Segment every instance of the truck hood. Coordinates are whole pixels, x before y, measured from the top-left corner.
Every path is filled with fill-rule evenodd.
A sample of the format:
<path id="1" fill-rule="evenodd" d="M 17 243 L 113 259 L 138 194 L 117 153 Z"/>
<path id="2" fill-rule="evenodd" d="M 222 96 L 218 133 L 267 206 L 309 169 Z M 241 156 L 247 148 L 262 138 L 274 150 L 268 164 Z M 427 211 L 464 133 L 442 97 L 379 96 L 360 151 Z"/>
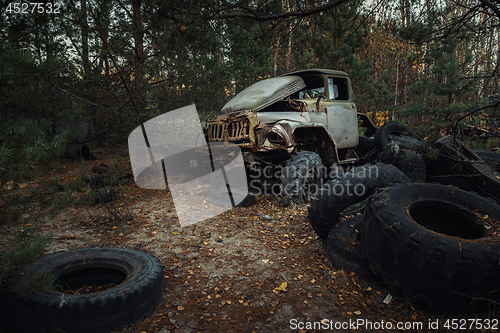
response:
<path id="1" fill-rule="evenodd" d="M 226 114 L 239 111 L 258 111 L 300 90 L 305 87 L 305 83 L 300 76 L 287 76 L 285 77 L 276 77 L 259 81 L 248 87 L 239 93 L 224 106 L 221 111 L 221 114 Z"/>

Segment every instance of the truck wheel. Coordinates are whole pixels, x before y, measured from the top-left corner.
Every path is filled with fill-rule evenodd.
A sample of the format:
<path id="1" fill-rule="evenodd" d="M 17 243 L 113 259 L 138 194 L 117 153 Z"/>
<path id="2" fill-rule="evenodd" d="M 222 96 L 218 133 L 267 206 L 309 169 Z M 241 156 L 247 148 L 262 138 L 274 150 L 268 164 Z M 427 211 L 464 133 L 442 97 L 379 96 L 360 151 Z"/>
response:
<path id="1" fill-rule="evenodd" d="M 400 169 L 413 181 L 426 182 L 427 178 L 426 166 L 424 158 L 419 154 L 411 150 L 399 148 L 399 144 L 393 141 L 384 148 L 383 152 L 379 153 L 379 160 L 382 162 L 394 165 Z"/>
<path id="2" fill-rule="evenodd" d="M 311 224 L 320 238 L 326 240 L 330 229 L 337 223 L 340 214 L 344 209 L 365 199 L 374 192 L 377 188 L 385 186 L 393 183 L 410 181 L 408 177 L 400 170 L 392 165 L 381 163 L 375 164 L 368 164 L 354 168 L 348 173 L 340 175 L 335 179 L 328 181 L 315 197 L 312 198 L 308 209 L 308 216 Z"/>
<path id="3" fill-rule="evenodd" d="M 419 150 L 419 149 L 421 145 L 421 141 L 416 138 L 411 136 L 401 135 L 394 138 L 399 145 L 400 149 L 401 148 L 413 150 Z"/>
<path id="4" fill-rule="evenodd" d="M 401 288 L 406 297 L 412 301 L 425 300 L 432 310 L 441 311 L 449 309 L 462 312 L 471 310 L 481 311 L 500 302 L 500 246 L 498 237 L 500 216 L 500 206 L 490 200 L 469 192 L 453 187 L 436 184 L 406 183 L 381 189 L 374 194 L 368 202 L 361 231 L 361 241 L 363 253 L 368 260 L 372 271 L 382 275 L 385 283 L 392 287 Z"/>
<path id="5" fill-rule="evenodd" d="M 376 147 L 376 146 L 374 138 L 364 137 L 360 136 L 358 140 L 358 148 L 361 148 L 367 151 L 369 151 L 377 148 Z"/>
<path id="6" fill-rule="evenodd" d="M 291 201 L 299 203 L 308 203 L 312 197 L 316 195 L 321 187 L 323 180 L 325 177 L 325 171 L 320 157 L 316 152 L 304 151 L 300 151 L 293 154 L 290 160 L 287 161 L 286 165 L 282 170 L 280 177 L 281 184 L 280 189 L 280 197 L 284 206 L 288 205 Z"/>
<path id="7" fill-rule="evenodd" d="M 327 247 L 329 258 L 333 266 L 338 269 L 343 269 L 348 273 L 353 272 L 357 275 L 363 277 L 373 277 L 373 274 L 370 270 L 368 262 L 363 256 L 361 246 L 361 236 L 360 232 L 363 219 L 360 215 L 357 217 L 348 219 L 331 228 L 328 235 L 327 243 Z"/>
<path id="8" fill-rule="evenodd" d="M 491 168 L 498 172 L 500 172 L 500 153 L 484 150 L 473 150 L 473 152 L 489 165 Z"/>
<path id="9" fill-rule="evenodd" d="M 114 187 L 110 186 L 106 186 L 104 187 L 96 190 L 95 204 L 96 203 L 108 203 L 115 200 L 116 198 L 116 191 Z"/>
<path id="10" fill-rule="evenodd" d="M 378 129 L 374 136 L 376 146 L 379 151 L 383 151 L 384 147 L 391 141 L 391 136 L 403 136 L 416 137 L 409 128 L 399 123 L 393 122 L 385 124 Z"/>
<path id="11" fill-rule="evenodd" d="M 426 167 L 425 162 L 422 156 L 410 150 L 403 149 L 399 151 L 397 159 L 397 166 L 413 181 L 422 182 L 426 182 L 427 178 Z"/>
<path id="12" fill-rule="evenodd" d="M 160 261 L 150 254 L 140 251 L 122 248 L 90 248 L 56 253 L 45 257 L 26 267 L 20 275 L 11 279 L 3 289 L 2 298 L 2 321 L 8 332 L 106 332 L 118 330 L 125 326 L 132 324 L 153 313 L 163 299 L 163 267 Z M 57 288 L 46 287 L 38 290 L 31 290 L 34 281 L 50 274 L 56 279 Z M 87 288 L 88 292 L 80 292 Z"/>

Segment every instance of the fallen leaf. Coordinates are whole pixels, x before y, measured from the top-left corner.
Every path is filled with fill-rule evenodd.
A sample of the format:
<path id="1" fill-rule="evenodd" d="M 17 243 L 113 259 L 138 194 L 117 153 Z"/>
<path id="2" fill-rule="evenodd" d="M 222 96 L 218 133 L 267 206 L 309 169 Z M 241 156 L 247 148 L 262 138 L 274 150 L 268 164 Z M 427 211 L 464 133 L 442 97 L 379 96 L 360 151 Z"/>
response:
<path id="1" fill-rule="evenodd" d="M 287 282 L 282 282 L 284 283 L 281 283 L 279 287 L 278 287 L 273 290 L 274 293 L 279 294 L 281 292 L 286 292 L 287 284 Z"/>

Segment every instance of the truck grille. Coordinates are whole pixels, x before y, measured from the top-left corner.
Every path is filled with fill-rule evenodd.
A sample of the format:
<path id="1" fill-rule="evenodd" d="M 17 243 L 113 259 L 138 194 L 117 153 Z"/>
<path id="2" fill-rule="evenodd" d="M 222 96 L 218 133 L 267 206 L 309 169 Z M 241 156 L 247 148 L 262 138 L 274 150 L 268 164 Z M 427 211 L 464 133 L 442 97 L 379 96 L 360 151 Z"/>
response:
<path id="1" fill-rule="evenodd" d="M 208 133 L 208 137 L 210 141 L 224 141 L 226 137 L 229 141 L 248 140 L 250 136 L 249 129 L 250 131 L 250 125 L 248 119 L 238 121 L 233 121 L 228 123 L 220 122 L 214 122 L 209 124 Z"/>

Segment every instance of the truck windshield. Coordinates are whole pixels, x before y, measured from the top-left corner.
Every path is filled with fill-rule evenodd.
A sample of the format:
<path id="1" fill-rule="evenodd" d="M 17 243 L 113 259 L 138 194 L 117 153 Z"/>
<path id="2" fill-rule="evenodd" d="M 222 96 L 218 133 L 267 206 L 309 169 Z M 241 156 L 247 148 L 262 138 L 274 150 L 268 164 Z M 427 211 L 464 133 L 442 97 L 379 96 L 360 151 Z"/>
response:
<path id="1" fill-rule="evenodd" d="M 329 96 L 331 100 L 349 100 L 349 92 L 348 88 L 347 79 L 343 78 L 328 77 L 328 88 Z"/>
<path id="2" fill-rule="evenodd" d="M 298 93 L 298 99 L 312 98 L 316 98 L 320 95 L 325 96 L 325 89 L 324 80 L 322 76 L 316 75 L 310 75 L 306 76 L 302 76 L 303 81 L 304 80 L 306 87 Z"/>

